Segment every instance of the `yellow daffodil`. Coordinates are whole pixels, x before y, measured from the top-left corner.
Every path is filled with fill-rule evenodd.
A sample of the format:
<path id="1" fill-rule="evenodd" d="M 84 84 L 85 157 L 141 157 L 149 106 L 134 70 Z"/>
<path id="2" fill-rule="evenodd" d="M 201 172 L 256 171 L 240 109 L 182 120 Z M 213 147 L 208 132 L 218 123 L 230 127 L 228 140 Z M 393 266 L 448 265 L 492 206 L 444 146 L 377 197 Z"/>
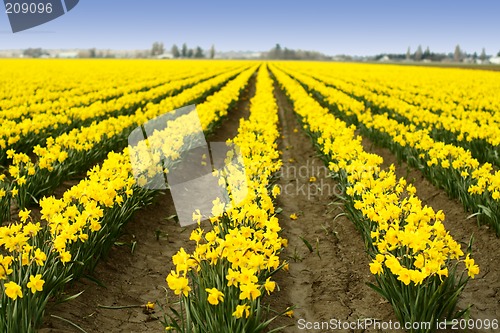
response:
<path id="1" fill-rule="evenodd" d="M 208 295 L 207 299 L 210 304 L 215 305 L 219 304 L 219 302 L 223 302 L 224 300 L 224 294 L 221 292 L 216 288 L 206 288 L 206 293 L 207 291 Z"/>
<path id="2" fill-rule="evenodd" d="M 14 300 L 16 300 L 18 297 L 23 298 L 22 290 L 20 286 L 16 283 L 13 281 L 4 284 L 5 290 L 5 294 L 10 298 Z"/>
<path id="3" fill-rule="evenodd" d="M 38 291 L 42 291 L 43 290 L 43 286 L 45 282 L 46 281 L 42 280 L 42 276 L 41 274 L 37 274 L 36 276 L 31 275 L 27 284 L 27 287 L 30 288 L 32 293 L 34 293 Z"/>

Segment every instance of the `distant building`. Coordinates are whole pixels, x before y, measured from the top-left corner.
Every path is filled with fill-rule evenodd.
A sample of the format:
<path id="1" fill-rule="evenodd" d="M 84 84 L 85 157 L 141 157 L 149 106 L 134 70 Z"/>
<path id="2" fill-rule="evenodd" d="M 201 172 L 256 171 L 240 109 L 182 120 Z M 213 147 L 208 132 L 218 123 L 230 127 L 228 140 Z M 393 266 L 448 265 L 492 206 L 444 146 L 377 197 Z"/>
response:
<path id="1" fill-rule="evenodd" d="M 174 58 L 172 53 L 165 53 L 158 55 L 153 58 L 162 59 L 172 59 Z"/>
<path id="2" fill-rule="evenodd" d="M 493 64 L 500 65 L 500 57 L 498 56 L 494 57 L 491 57 L 489 60 L 489 62 Z"/>
<path id="3" fill-rule="evenodd" d="M 65 59 L 72 58 L 78 58 L 79 54 L 78 52 L 59 52 L 61 53 L 57 53 L 56 56 L 58 58 L 67 58 Z"/>
<path id="4" fill-rule="evenodd" d="M 0 58 L 7 58 L 18 57 L 22 57 L 22 52 L 18 50 L 0 50 Z"/>

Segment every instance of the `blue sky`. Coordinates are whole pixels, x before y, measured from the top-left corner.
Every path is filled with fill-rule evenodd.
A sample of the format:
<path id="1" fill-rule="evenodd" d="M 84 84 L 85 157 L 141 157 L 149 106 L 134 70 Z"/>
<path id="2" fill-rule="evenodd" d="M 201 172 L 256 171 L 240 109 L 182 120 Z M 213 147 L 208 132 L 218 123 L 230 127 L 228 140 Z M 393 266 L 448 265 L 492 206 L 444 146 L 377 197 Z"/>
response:
<path id="1" fill-rule="evenodd" d="M 162 41 L 168 49 L 174 43 L 181 45 L 184 41 L 191 47 L 199 45 L 207 50 L 213 43 L 218 50 L 268 50 L 277 43 L 290 48 L 317 50 L 330 55 L 338 54 L 367 55 L 382 53 L 405 53 L 408 47 L 415 51 L 419 44 L 436 52 L 452 52 L 458 43 L 466 52 L 480 52 L 483 46 L 489 55 L 500 51 L 500 1 L 424 0 L 403 0 L 301 1 L 256 0 L 250 1 L 131 0 L 80 0 L 79 4 L 64 16 L 28 31 L 12 34 L 3 5 L 0 14 L 0 49 L 14 49 L 31 47 L 60 48 L 149 49 L 154 41 Z"/>

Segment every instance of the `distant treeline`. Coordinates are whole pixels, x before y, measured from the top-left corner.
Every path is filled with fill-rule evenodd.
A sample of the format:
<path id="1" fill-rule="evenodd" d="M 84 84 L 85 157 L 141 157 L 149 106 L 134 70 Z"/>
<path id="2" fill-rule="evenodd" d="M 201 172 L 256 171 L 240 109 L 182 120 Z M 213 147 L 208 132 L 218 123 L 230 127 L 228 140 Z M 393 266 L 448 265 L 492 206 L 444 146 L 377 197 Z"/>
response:
<path id="1" fill-rule="evenodd" d="M 262 52 L 260 56 L 262 59 L 277 60 L 321 60 L 352 61 L 395 61 L 454 62 L 477 63 L 488 63 L 488 61 L 493 55 L 488 55 L 483 47 L 480 53 L 468 53 L 462 50 L 458 44 L 453 52 L 447 53 L 441 53 L 431 52 L 428 46 L 424 51 L 420 45 L 413 53 L 409 47 L 406 53 L 383 53 L 372 56 L 367 56 L 359 57 L 347 55 L 343 55 L 329 56 L 317 51 L 299 50 L 290 49 L 277 44 L 267 52 Z M 169 58 L 194 58 L 198 59 L 205 58 L 214 59 L 216 54 L 215 46 L 213 44 L 208 51 L 203 50 L 199 45 L 194 48 L 189 48 L 185 42 L 180 48 L 174 43 L 168 53 L 162 42 L 154 42 L 150 50 L 145 50 L 127 51 L 125 55 L 111 50 L 98 50 L 95 48 L 80 50 L 77 52 L 70 52 L 54 55 L 57 57 L 94 58 L 113 58 L 117 57 L 140 58 L 162 57 Z M 53 56 L 48 51 L 41 48 L 29 48 L 22 51 L 22 56 L 32 58 L 48 57 Z M 500 51 L 495 55 L 500 57 Z"/>
<path id="2" fill-rule="evenodd" d="M 330 56 L 328 56 L 316 51 L 298 50 L 290 49 L 281 47 L 280 44 L 276 44 L 276 46 L 271 49 L 267 52 L 264 52 L 261 57 L 264 59 L 268 59 L 279 60 L 277 59 L 286 60 L 330 60 L 333 58 Z"/>
<path id="3" fill-rule="evenodd" d="M 444 61 L 465 62 L 484 62 L 493 55 L 487 55 L 485 48 L 483 47 L 479 55 L 477 52 L 469 53 L 461 49 L 460 45 L 456 45 L 454 52 L 446 53 L 439 53 L 431 52 L 428 46 L 424 52 L 422 48 L 419 44 L 415 52 L 411 52 L 410 47 L 405 54 L 393 54 L 385 53 L 379 54 L 373 57 L 373 60 L 377 60 L 388 59 L 396 61 L 423 61 L 440 62 Z M 500 50 L 496 55 L 500 57 Z"/>

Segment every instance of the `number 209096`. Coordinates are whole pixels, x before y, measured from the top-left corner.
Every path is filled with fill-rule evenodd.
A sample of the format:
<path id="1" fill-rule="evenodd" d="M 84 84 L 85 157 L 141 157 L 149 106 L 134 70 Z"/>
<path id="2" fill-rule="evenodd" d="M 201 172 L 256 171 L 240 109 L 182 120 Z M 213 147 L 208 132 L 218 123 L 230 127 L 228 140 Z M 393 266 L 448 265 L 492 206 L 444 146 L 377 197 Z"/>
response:
<path id="1" fill-rule="evenodd" d="M 470 329 L 488 329 L 486 330 L 492 329 L 496 330 L 499 328 L 499 324 L 498 319 L 491 319 L 493 320 L 487 319 L 453 319 L 450 323 L 450 329 L 455 330 L 461 329 L 459 330 Z"/>
<path id="2" fill-rule="evenodd" d="M 22 3 L 5 3 L 6 9 L 6 14 L 42 14 L 46 13 L 48 14 L 52 13 L 52 3 L 29 3 L 26 2 Z"/>

